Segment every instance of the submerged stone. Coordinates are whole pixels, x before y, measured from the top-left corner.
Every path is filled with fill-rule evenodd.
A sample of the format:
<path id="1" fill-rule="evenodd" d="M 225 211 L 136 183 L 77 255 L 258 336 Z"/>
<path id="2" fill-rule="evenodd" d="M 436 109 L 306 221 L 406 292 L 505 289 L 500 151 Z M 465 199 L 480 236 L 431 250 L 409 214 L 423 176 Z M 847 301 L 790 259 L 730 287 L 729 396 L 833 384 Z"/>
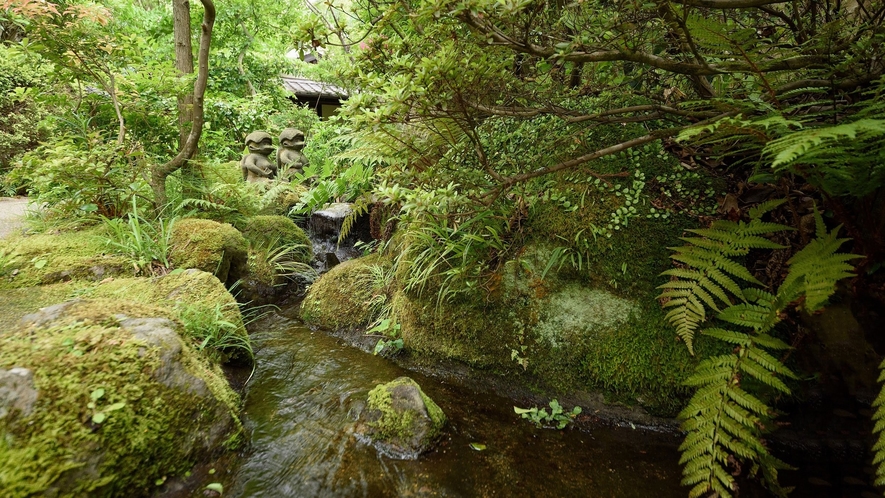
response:
<path id="1" fill-rule="evenodd" d="M 432 448 L 446 422 L 446 416 L 436 403 L 425 395 L 417 383 L 408 377 L 401 377 L 386 384 L 380 384 L 370 391 L 366 408 L 362 411 L 356 430 L 356 434 L 372 442 L 381 453 L 394 458 L 405 459 L 413 459 Z"/>

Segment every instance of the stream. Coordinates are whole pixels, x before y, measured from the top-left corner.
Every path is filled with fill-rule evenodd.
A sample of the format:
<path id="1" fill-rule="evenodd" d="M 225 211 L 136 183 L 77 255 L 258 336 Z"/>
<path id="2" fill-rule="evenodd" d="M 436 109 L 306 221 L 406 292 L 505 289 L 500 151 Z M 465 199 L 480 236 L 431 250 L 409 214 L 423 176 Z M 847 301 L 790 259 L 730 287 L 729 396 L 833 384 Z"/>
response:
<path id="1" fill-rule="evenodd" d="M 276 315 L 263 321 L 251 337 L 255 350 L 257 368 L 246 387 L 243 421 L 250 436 L 250 448 L 228 469 L 231 480 L 224 496 L 258 497 L 511 496 L 684 497 L 687 489 L 681 487 L 677 436 L 609 425 L 579 430 L 569 427 L 562 431 L 538 428 L 514 414 L 512 401 L 489 392 L 478 392 L 403 369 L 386 359 L 364 352 L 322 332 L 314 332 L 293 320 Z M 411 376 L 448 416 L 449 422 L 439 446 L 415 461 L 394 460 L 380 455 L 372 446 L 359 442 L 351 433 L 370 388 L 404 375 Z M 473 450 L 471 443 L 486 445 L 483 451 Z"/>

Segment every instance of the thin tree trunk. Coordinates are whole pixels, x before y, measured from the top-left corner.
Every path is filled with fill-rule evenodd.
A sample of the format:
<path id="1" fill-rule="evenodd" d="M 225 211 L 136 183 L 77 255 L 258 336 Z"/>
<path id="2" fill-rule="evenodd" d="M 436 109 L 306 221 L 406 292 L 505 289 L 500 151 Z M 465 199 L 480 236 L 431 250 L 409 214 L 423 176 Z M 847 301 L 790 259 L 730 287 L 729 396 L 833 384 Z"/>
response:
<path id="1" fill-rule="evenodd" d="M 204 123 L 204 96 L 208 79 L 209 55 L 212 33 L 216 15 L 214 3 L 210 0 L 200 0 L 204 8 L 199 47 L 197 77 L 194 84 L 193 118 L 191 124 L 191 128 L 186 140 L 178 154 L 168 162 L 153 168 L 151 176 L 151 186 L 154 193 L 154 203 L 157 210 L 163 209 L 167 201 L 166 192 L 166 179 L 168 175 L 181 168 L 196 151 L 201 136 Z"/>
<path id="2" fill-rule="evenodd" d="M 181 75 L 194 74 L 193 51 L 191 39 L 190 8 L 189 0 L 173 0 L 173 36 L 175 52 L 175 65 Z M 178 107 L 179 137 L 179 150 L 183 148 L 187 140 L 193 118 L 193 93 L 177 95 Z"/>

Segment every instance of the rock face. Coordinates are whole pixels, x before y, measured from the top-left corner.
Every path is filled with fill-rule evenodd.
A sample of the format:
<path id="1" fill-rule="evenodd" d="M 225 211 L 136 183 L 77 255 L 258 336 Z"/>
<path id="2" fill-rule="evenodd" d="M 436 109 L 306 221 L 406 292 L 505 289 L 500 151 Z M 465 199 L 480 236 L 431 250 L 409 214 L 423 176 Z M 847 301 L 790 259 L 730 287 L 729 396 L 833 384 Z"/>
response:
<path id="1" fill-rule="evenodd" d="M 415 381 L 407 377 L 401 377 L 389 383 L 378 385 L 370 392 L 367 405 L 360 416 L 360 420 L 355 431 L 357 435 L 373 443 L 380 452 L 390 457 L 402 459 L 414 459 L 432 447 L 446 422 L 446 417 L 438 405 L 425 395 Z"/>
<path id="2" fill-rule="evenodd" d="M 0 370 L 0 421 L 10 416 L 16 416 L 25 417 L 30 415 L 37 400 L 38 393 L 34 385 L 32 372 L 25 368 L 15 367 L 8 370 Z"/>
<path id="3" fill-rule="evenodd" d="M 117 300 L 79 300 L 56 305 L 24 318 L 16 327 L 0 335 L 0 488 L 3 496 L 147 496 L 159 478 L 188 471 L 194 463 L 238 442 L 242 429 L 236 414 L 239 401 L 217 366 L 210 363 L 179 337 L 179 324 L 163 316 L 163 310 L 140 304 Z"/>

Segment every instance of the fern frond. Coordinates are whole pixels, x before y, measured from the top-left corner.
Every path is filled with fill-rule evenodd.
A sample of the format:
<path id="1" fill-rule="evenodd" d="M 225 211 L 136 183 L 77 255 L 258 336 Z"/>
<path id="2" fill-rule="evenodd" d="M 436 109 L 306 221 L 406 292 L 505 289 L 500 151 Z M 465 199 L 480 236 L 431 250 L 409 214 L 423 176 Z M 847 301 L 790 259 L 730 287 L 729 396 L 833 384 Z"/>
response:
<path id="1" fill-rule="evenodd" d="M 748 214 L 751 219 L 757 220 L 761 218 L 764 214 L 771 211 L 775 209 L 786 202 L 786 199 L 772 199 L 757 205 L 750 209 L 749 208 Z"/>
<path id="2" fill-rule="evenodd" d="M 350 233 L 355 222 L 359 217 L 368 213 L 369 208 L 373 202 L 373 197 L 371 192 L 366 192 L 355 200 L 351 207 L 351 211 L 347 214 L 342 222 L 337 241 L 339 245 Z"/>
<path id="3" fill-rule="evenodd" d="M 814 312 L 822 308 L 835 291 L 836 283 L 841 279 L 853 276 L 852 272 L 853 266 L 847 262 L 862 256 L 835 252 L 849 239 L 837 239 L 838 226 L 828 233 L 824 227 L 822 218 L 818 222 L 817 232 L 822 235 L 814 239 L 788 261 L 790 269 L 781 287 L 785 298 L 790 302 L 804 295 L 805 299 L 803 306 L 808 312 Z"/>
<path id="4" fill-rule="evenodd" d="M 683 484 L 693 486 L 690 496 L 705 496 L 711 493 L 718 493 L 722 496 L 730 496 L 735 489 L 733 477 L 726 467 L 729 463 L 728 456 L 733 455 L 740 460 L 758 462 L 780 462 L 771 457 L 761 439 L 761 429 L 772 412 L 765 403 L 740 387 L 738 372 L 744 372 L 778 389 L 787 389 L 783 383 L 754 358 L 762 358 L 779 372 L 787 368 L 759 349 L 750 335 L 718 329 L 706 329 L 703 334 L 722 337 L 744 345 L 738 346 L 738 353 L 719 356 L 702 361 L 685 384 L 698 387 L 689 403 L 680 415 L 687 435 L 681 446 L 683 470 Z"/>
<path id="5" fill-rule="evenodd" d="M 733 324 L 748 327 L 758 331 L 765 332 L 776 323 L 777 319 L 771 316 L 776 312 L 769 307 L 747 303 L 740 303 L 724 310 L 716 316 L 719 319 Z"/>

